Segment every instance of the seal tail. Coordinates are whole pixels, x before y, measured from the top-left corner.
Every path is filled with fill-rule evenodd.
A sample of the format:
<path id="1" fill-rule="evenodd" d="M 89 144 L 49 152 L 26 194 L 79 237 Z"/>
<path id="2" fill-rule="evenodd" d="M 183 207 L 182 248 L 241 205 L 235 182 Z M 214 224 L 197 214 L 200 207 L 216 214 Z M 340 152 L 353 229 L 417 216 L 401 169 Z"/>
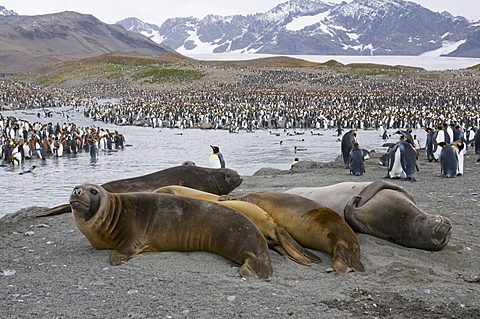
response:
<path id="1" fill-rule="evenodd" d="M 353 251 L 341 244 L 337 244 L 334 248 L 333 255 L 333 259 L 332 268 L 339 274 L 347 274 L 351 270 L 358 272 L 365 272 L 365 268 L 357 255 Z"/>
<path id="2" fill-rule="evenodd" d="M 70 204 L 64 204 L 57 206 L 39 213 L 34 216 L 36 217 L 44 217 L 62 214 L 71 212 L 71 208 Z"/>
<path id="3" fill-rule="evenodd" d="M 284 228 L 280 227 L 275 227 L 275 234 L 280 245 L 274 246 L 273 249 L 281 254 L 286 256 L 296 262 L 303 265 L 310 266 L 312 262 L 317 263 L 322 262 L 321 258 L 314 254 L 309 251 L 296 242 L 291 236 Z"/>

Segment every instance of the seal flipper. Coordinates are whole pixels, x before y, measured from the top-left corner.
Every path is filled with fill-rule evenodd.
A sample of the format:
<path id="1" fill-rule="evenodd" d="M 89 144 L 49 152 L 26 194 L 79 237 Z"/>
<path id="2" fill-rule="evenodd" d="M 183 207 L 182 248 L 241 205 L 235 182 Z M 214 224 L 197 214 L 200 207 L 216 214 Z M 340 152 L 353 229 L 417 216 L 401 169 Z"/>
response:
<path id="1" fill-rule="evenodd" d="M 234 197 L 229 195 L 222 195 L 218 197 L 218 201 L 223 201 L 236 200 L 238 199 Z"/>
<path id="2" fill-rule="evenodd" d="M 366 271 L 364 266 L 357 255 L 353 251 L 341 244 L 338 244 L 334 246 L 333 257 L 332 268 L 339 274 L 347 274 L 351 270 L 358 272 L 364 272 Z"/>
<path id="3" fill-rule="evenodd" d="M 404 193 L 411 201 L 415 203 L 414 199 L 411 194 L 401 187 L 395 184 L 391 183 L 381 180 L 376 180 L 367 186 L 357 195 L 357 199 L 347 204 L 347 206 L 354 204 L 356 208 L 357 207 L 361 207 L 376 195 L 377 193 L 383 189 L 389 189 L 398 191 Z"/>
<path id="4" fill-rule="evenodd" d="M 126 262 L 134 256 L 140 253 L 144 250 L 145 246 L 137 239 L 126 239 L 120 243 L 118 247 L 110 254 L 109 259 L 111 266 L 117 266 Z"/>
<path id="5" fill-rule="evenodd" d="M 272 275 L 273 271 L 270 260 L 268 255 L 266 256 L 268 260 L 263 260 L 251 252 L 245 252 L 246 258 L 243 265 L 240 268 L 240 275 L 245 276 L 256 278 L 267 279 Z"/>
<path id="6" fill-rule="evenodd" d="M 72 212 L 70 205 L 71 204 L 64 204 L 57 206 L 39 213 L 34 216 L 36 217 L 44 217 L 68 213 Z"/>
<path id="7" fill-rule="evenodd" d="M 286 256 L 300 264 L 310 266 L 312 262 L 317 263 L 322 262 L 321 258 L 312 253 L 297 243 L 285 229 L 281 227 L 276 227 L 275 232 L 277 239 L 286 253 Z"/>

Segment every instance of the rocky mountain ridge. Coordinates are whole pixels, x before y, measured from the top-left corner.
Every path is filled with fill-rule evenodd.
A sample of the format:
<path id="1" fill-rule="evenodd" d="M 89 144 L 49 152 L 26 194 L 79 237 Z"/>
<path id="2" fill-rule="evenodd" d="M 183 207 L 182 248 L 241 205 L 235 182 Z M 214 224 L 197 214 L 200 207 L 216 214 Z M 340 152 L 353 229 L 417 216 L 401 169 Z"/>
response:
<path id="1" fill-rule="evenodd" d="M 206 53 L 253 53 L 299 55 L 416 55 L 426 54 L 469 57 L 480 57 L 480 22 L 468 20 L 460 16 L 456 17 L 447 12 L 434 12 L 414 2 L 399 0 L 355 0 L 349 3 L 344 2 L 337 4 L 312 0 L 290 0 L 276 6 L 267 12 L 248 15 L 233 15 L 229 16 L 209 15 L 202 19 L 191 17 L 181 17 L 168 19 L 160 26 L 146 23 L 136 18 L 129 18 L 116 22 L 127 29 L 144 35 L 159 43 L 165 44 L 183 54 Z"/>

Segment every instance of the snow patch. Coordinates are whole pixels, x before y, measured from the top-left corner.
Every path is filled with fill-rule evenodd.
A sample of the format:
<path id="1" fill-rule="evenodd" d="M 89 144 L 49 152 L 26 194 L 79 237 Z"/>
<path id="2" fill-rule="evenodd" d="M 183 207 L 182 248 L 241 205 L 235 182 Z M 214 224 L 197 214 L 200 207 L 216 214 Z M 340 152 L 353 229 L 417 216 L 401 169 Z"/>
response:
<path id="1" fill-rule="evenodd" d="M 320 22 L 331 13 L 328 11 L 312 16 L 304 16 L 296 18 L 293 19 L 292 22 L 289 23 L 284 27 L 288 30 L 293 31 L 298 31 L 303 29 L 307 26 L 309 26 Z"/>
<path id="2" fill-rule="evenodd" d="M 376 50 L 372 44 L 365 45 L 361 44 L 359 45 L 354 46 L 350 45 L 343 45 L 343 49 L 345 50 L 352 49 L 358 51 L 370 51 L 370 55 L 373 55 L 375 50 Z"/>
<path id="3" fill-rule="evenodd" d="M 357 39 L 361 36 L 355 33 L 346 33 L 347 36 L 352 40 L 359 40 Z"/>
<path id="4" fill-rule="evenodd" d="M 442 47 L 438 49 L 426 52 L 420 55 L 420 56 L 431 57 L 439 57 L 443 55 L 446 55 L 450 53 L 455 51 L 461 45 L 466 42 L 466 39 L 457 42 L 445 41 L 442 43 Z"/>
<path id="5" fill-rule="evenodd" d="M 179 47 L 176 51 L 181 54 L 185 55 L 190 52 L 196 52 L 203 54 L 208 53 L 212 53 L 215 48 L 215 47 L 208 43 L 203 42 L 199 39 L 197 35 L 196 30 L 189 30 L 188 32 L 189 36 L 188 37 L 185 41 L 183 46 Z M 191 49 L 187 49 L 185 46 L 186 43 L 193 43 L 195 48 Z"/>
<path id="6" fill-rule="evenodd" d="M 142 31 L 141 34 L 149 38 L 153 41 L 157 43 L 162 43 L 165 39 L 165 37 L 160 35 L 158 32 L 151 30 L 149 31 Z"/>

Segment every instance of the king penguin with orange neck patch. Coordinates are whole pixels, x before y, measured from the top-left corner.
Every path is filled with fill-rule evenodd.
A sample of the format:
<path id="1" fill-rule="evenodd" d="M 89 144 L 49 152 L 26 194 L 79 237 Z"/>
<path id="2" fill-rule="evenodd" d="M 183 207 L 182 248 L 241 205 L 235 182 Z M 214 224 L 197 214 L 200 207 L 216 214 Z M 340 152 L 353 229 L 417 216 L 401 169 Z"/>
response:
<path id="1" fill-rule="evenodd" d="M 220 148 L 218 146 L 210 145 L 210 148 L 211 146 L 213 152 L 210 157 L 209 161 L 211 169 L 212 168 L 225 168 L 225 162 L 223 156 L 220 152 Z"/>

